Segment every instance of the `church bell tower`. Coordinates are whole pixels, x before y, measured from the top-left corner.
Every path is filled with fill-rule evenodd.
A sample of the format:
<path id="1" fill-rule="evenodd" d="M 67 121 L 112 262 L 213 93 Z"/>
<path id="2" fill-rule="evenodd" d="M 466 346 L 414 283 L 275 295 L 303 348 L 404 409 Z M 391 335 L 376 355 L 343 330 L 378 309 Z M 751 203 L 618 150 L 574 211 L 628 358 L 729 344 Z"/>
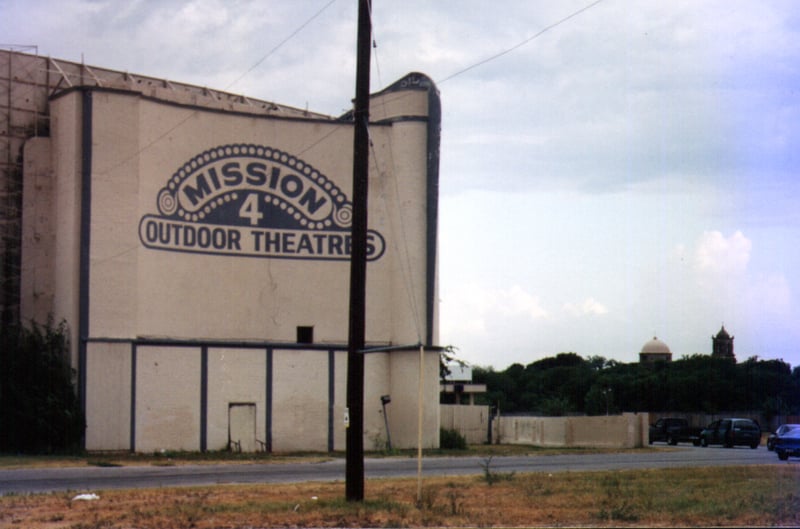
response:
<path id="1" fill-rule="evenodd" d="M 734 337 L 728 334 L 723 325 L 717 335 L 712 337 L 713 346 L 712 353 L 712 357 L 717 358 L 721 358 L 733 360 L 735 363 L 736 359 L 734 353 Z"/>

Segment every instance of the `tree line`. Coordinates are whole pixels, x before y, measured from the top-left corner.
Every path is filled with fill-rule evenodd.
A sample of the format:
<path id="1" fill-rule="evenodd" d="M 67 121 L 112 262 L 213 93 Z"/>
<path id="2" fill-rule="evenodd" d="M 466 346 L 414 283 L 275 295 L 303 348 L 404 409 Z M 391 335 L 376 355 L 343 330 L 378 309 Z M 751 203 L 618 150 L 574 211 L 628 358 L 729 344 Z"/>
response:
<path id="1" fill-rule="evenodd" d="M 800 366 L 793 368 L 783 360 L 762 360 L 754 356 L 741 363 L 699 354 L 686 356 L 672 362 L 638 363 L 624 364 L 598 356 L 584 358 L 570 351 L 536 361 L 524 366 L 516 362 L 501 372 L 489 367 L 473 367 L 473 383 L 486 384 L 487 392 L 478 399 L 480 403 L 499 407 L 500 413 L 533 413 L 552 416 L 575 414 L 599 415 L 629 411 L 718 413 L 728 411 L 749 411 L 761 413 L 768 419 L 777 415 L 800 414 Z"/>

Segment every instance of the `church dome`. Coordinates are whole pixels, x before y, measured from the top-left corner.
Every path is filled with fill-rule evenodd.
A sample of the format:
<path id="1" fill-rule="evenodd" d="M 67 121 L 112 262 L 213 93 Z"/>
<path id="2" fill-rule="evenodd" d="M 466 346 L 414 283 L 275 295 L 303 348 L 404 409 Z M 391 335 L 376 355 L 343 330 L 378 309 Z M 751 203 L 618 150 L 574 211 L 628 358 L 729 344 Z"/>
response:
<path id="1" fill-rule="evenodd" d="M 731 338 L 729 334 L 726 330 L 723 325 L 720 330 L 716 336 L 717 339 L 729 339 Z"/>
<path id="2" fill-rule="evenodd" d="M 664 342 L 655 337 L 653 339 L 647 342 L 642 346 L 641 353 L 650 354 L 671 354 L 670 348 Z"/>

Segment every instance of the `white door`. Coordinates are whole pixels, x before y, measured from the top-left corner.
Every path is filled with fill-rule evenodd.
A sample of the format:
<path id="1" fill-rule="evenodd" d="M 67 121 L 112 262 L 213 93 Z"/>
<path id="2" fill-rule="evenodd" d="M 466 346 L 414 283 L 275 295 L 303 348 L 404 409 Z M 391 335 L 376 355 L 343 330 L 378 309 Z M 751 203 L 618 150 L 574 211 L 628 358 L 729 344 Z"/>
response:
<path id="1" fill-rule="evenodd" d="M 239 450 L 242 452 L 254 452 L 257 450 L 256 441 L 256 405 L 253 403 L 237 403 L 229 405 L 229 445 L 232 450 Z"/>

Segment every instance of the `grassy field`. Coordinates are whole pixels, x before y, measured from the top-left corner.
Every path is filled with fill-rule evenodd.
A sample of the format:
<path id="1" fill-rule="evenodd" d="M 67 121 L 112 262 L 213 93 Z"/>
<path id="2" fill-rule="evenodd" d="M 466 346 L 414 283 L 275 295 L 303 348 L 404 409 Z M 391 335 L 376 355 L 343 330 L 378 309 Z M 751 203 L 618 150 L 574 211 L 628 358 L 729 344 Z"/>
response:
<path id="1" fill-rule="evenodd" d="M 108 529 L 311 527 L 353 527 L 628 526 L 800 526 L 800 467 L 794 463 L 743 467 L 625 471 L 542 473 L 494 473 L 488 458 L 481 476 L 425 479 L 420 502 L 417 498 L 416 479 L 367 480 L 364 503 L 349 503 L 344 500 L 344 482 L 271 485 L 234 485 L 188 488 L 96 491 L 100 499 L 89 501 L 72 500 L 76 493 L 0 496 L 0 528 L 53 529 Z"/>

